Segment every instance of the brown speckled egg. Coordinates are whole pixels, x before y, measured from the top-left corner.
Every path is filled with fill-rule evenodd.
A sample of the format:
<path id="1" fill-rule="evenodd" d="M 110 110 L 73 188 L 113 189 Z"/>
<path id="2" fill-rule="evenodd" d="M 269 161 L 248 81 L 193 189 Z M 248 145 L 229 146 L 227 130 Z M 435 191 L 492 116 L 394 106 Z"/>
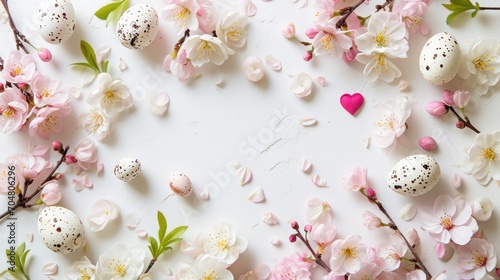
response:
<path id="1" fill-rule="evenodd" d="M 178 195 L 181 196 L 189 196 L 192 192 L 192 184 L 189 178 L 185 174 L 177 172 L 174 172 L 169 178 L 169 185 L 173 192 Z"/>
<path id="2" fill-rule="evenodd" d="M 137 177 L 137 176 L 141 171 L 141 164 L 139 160 L 135 158 L 131 157 L 127 157 L 122 159 L 115 165 L 114 172 L 115 176 L 119 179 L 123 181 L 127 182 Z"/>
<path id="3" fill-rule="evenodd" d="M 435 85 L 442 85 L 447 83 L 455 77 L 459 70 L 461 55 L 460 47 L 455 38 L 447 32 L 441 32 L 430 38 L 423 47 L 419 58 L 420 71 L 424 79 Z"/>
<path id="4" fill-rule="evenodd" d="M 417 154 L 406 157 L 396 163 L 389 173 L 387 180 L 388 186 L 394 191 L 400 194 L 412 196 L 416 196 L 424 194 L 434 188 L 438 182 L 440 177 L 440 167 L 436 160 L 429 156 L 421 154 Z"/>
<path id="5" fill-rule="evenodd" d="M 72 35 L 75 29 L 76 22 L 74 8 L 70 0 L 46 0 L 41 2 L 35 15 L 35 24 L 38 28 L 40 36 L 49 43 L 54 44 L 58 44 L 66 42 Z"/>
<path id="6" fill-rule="evenodd" d="M 75 251 L 85 243 L 85 234 L 84 227 L 80 219 L 76 215 L 75 213 L 68 209 L 57 206 L 50 206 L 43 209 L 38 216 L 38 232 L 41 239 L 45 246 L 51 250 L 57 253 L 67 254 Z"/>
<path id="7" fill-rule="evenodd" d="M 116 32 L 121 43 L 126 47 L 132 49 L 143 49 L 150 45 L 156 37 L 158 30 L 158 26 L 159 20 L 157 12 L 149 5 L 145 4 L 141 4 L 130 7 L 122 14 L 117 24 Z"/>

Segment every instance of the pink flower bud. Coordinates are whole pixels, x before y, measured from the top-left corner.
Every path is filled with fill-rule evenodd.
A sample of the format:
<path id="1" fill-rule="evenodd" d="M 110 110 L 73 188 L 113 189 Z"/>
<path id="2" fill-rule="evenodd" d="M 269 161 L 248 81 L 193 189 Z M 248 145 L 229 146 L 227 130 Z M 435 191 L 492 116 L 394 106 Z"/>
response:
<path id="1" fill-rule="evenodd" d="M 374 200 L 378 199 L 376 197 L 376 193 L 374 189 L 370 187 L 367 187 L 365 191 L 366 191 L 366 195 Z"/>
<path id="2" fill-rule="evenodd" d="M 296 242 L 297 238 L 298 237 L 294 234 L 293 234 L 289 236 L 289 241 L 292 243 Z"/>
<path id="3" fill-rule="evenodd" d="M 284 37 L 288 39 L 293 38 L 295 35 L 295 27 L 293 23 L 290 23 L 282 27 L 281 32 Z"/>
<path id="4" fill-rule="evenodd" d="M 58 181 L 62 179 L 63 177 L 64 176 L 60 173 L 57 173 L 53 176 L 54 180 Z"/>
<path id="5" fill-rule="evenodd" d="M 305 52 L 303 56 L 303 59 L 306 61 L 310 61 L 313 57 L 312 52 L 313 51 L 309 50 Z"/>
<path id="6" fill-rule="evenodd" d="M 305 232 L 311 232 L 312 228 L 312 225 L 309 224 L 305 226 L 304 229 Z"/>
<path id="7" fill-rule="evenodd" d="M 292 221 L 291 224 L 292 229 L 293 229 L 297 230 L 299 227 L 299 226 L 297 221 Z"/>
<path id="8" fill-rule="evenodd" d="M 41 199 L 44 203 L 48 205 L 52 205 L 56 204 L 60 201 L 61 197 L 61 192 L 60 188 L 58 184 L 54 182 L 48 182 L 43 188 L 40 195 Z"/>
<path id="9" fill-rule="evenodd" d="M 456 124 L 455 124 L 457 128 L 461 129 L 465 128 L 465 125 L 463 121 L 457 121 Z"/>
<path id="10" fill-rule="evenodd" d="M 419 139 L 418 144 L 423 150 L 428 151 L 434 150 L 437 146 L 437 144 L 435 140 L 431 137 L 423 137 Z"/>
<path id="11" fill-rule="evenodd" d="M 3 93 L 5 89 L 5 87 L 3 83 L 0 83 L 0 93 Z"/>
<path id="12" fill-rule="evenodd" d="M 457 90 L 453 95 L 453 100 L 457 107 L 458 106 L 460 108 L 464 108 L 468 103 L 470 100 L 470 92 L 468 91 Z"/>
<path id="13" fill-rule="evenodd" d="M 442 95 L 444 103 L 451 106 L 455 105 L 455 104 L 453 100 L 453 93 L 449 90 L 445 89 L 444 91 L 443 89 Z"/>
<path id="14" fill-rule="evenodd" d="M 306 36 L 310 39 L 312 39 L 317 35 L 319 31 L 317 29 L 313 28 L 310 28 L 305 31 Z"/>
<path id="15" fill-rule="evenodd" d="M 446 104 L 440 101 L 433 101 L 431 102 L 430 102 L 426 105 L 425 110 L 430 114 L 434 116 L 441 116 L 447 113 L 448 111 L 448 107 L 447 109 Z"/>
<path id="16" fill-rule="evenodd" d="M 355 60 L 356 57 L 358 52 L 357 47 L 357 46 L 353 44 L 349 51 L 343 53 L 343 61 L 347 64 L 348 64 Z"/>
<path id="17" fill-rule="evenodd" d="M 54 151 L 61 152 L 63 149 L 63 144 L 59 141 L 53 141 L 52 144 L 52 148 Z"/>
<path id="18" fill-rule="evenodd" d="M 52 55 L 50 51 L 46 48 L 41 48 L 43 49 L 39 49 L 38 54 L 39 57 L 42 61 L 47 62 L 51 61 L 52 57 Z"/>
<path id="19" fill-rule="evenodd" d="M 69 165 L 77 163 L 78 161 L 75 156 L 71 155 L 66 155 L 64 158 L 64 162 Z"/>
<path id="20" fill-rule="evenodd" d="M 19 89 L 23 90 L 27 90 L 29 89 L 29 85 L 26 83 L 19 83 L 16 85 L 20 88 Z"/>

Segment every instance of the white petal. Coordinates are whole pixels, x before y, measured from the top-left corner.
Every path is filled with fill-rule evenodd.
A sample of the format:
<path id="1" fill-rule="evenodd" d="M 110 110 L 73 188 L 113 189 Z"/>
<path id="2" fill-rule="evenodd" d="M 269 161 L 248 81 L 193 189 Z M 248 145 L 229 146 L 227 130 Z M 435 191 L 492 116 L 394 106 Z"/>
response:
<path id="1" fill-rule="evenodd" d="M 368 149 L 369 149 L 371 142 L 371 137 L 369 137 L 364 140 L 365 148 Z"/>
<path id="2" fill-rule="evenodd" d="M 241 5 L 241 7 L 245 15 L 246 15 L 249 17 L 251 17 L 255 15 L 257 10 L 257 8 L 254 3 L 250 0 L 244 0 Z"/>
<path id="3" fill-rule="evenodd" d="M 53 275 L 57 273 L 58 269 L 58 265 L 55 263 L 50 262 L 45 264 L 42 267 L 42 273 L 45 275 Z"/>
<path id="4" fill-rule="evenodd" d="M 128 229 L 132 230 L 136 228 L 140 220 L 138 215 L 134 213 L 130 213 L 125 216 L 125 224 Z"/>
<path id="5" fill-rule="evenodd" d="M 26 233 L 26 234 L 25 236 L 27 241 L 31 243 L 33 240 L 34 235 L 31 233 Z"/>
<path id="6" fill-rule="evenodd" d="M 417 212 L 417 208 L 412 204 L 411 203 L 406 205 L 401 209 L 400 214 L 400 218 L 406 221 L 409 221 L 414 218 Z"/>
<path id="7" fill-rule="evenodd" d="M 254 56 L 251 56 L 246 59 L 245 60 L 243 64 L 243 70 L 248 80 L 255 82 L 259 81 L 263 78 L 265 74 L 262 62 L 259 58 Z"/>
<path id="8" fill-rule="evenodd" d="M 405 80 L 400 80 L 399 85 L 399 91 L 405 91 L 409 86 L 409 82 Z"/>
<path id="9" fill-rule="evenodd" d="M 111 49 L 109 45 L 103 45 L 99 47 L 98 47 L 95 52 L 97 61 L 99 63 L 105 58 L 109 55 Z"/>
<path id="10" fill-rule="evenodd" d="M 262 217 L 263 222 L 269 225 L 274 225 L 278 224 L 278 219 L 274 213 L 266 213 L 265 215 L 264 213 L 263 219 Z"/>
<path id="11" fill-rule="evenodd" d="M 277 71 L 281 70 L 282 67 L 280 61 L 275 57 L 271 55 L 267 55 L 265 58 L 265 61 L 269 68 L 273 70 Z"/>
<path id="12" fill-rule="evenodd" d="M 299 170 L 300 170 L 305 173 L 306 173 L 310 172 L 312 165 L 310 161 L 306 158 L 301 158 L 299 161 Z"/>
<path id="13" fill-rule="evenodd" d="M 305 116 L 300 119 L 300 121 L 301 125 L 305 127 L 312 126 L 316 125 L 317 124 L 317 120 L 313 117 L 309 116 Z"/>
<path id="14" fill-rule="evenodd" d="M 316 186 L 321 187 L 327 187 L 327 183 L 326 180 L 322 179 L 318 174 L 315 174 L 311 179 L 311 180 Z"/>
<path id="15" fill-rule="evenodd" d="M 123 58 L 120 57 L 119 60 L 119 70 L 121 71 L 125 71 L 127 69 L 127 65 L 123 59 Z"/>
<path id="16" fill-rule="evenodd" d="M 238 176 L 240 185 L 243 186 L 249 183 L 252 179 L 252 172 L 246 167 L 240 167 L 238 170 Z"/>
<path id="17" fill-rule="evenodd" d="M 456 173 L 455 172 L 452 176 L 452 183 L 455 188 L 457 188 L 461 187 L 462 181 L 460 175 Z"/>
<path id="18" fill-rule="evenodd" d="M 144 239 L 148 237 L 148 235 L 147 231 L 141 229 L 137 229 L 136 231 L 135 229 L 135 233 L 139 238 Z"/>
<path id="19" fill-rule="evenodd" d="M 170 102 L 170 98 L 166 92 L 162 92 L 158 93 L 151 93 L 150 96 L 149 100 L 150 110 L 154 113 L 160 115 L 162 115 L 168 108 Z"/>
<path id="20" fill-rule="evenodd" d="M 280 247 L 282 243 L 280 239 L 276 237 L 272 239 L 271 242 L 272 245 L 278 247 Z"/>
<path id="21" fill-rule="evenodd" d="M 250 194 L 248 197 L 248 201 L 249 200 L 252 202 L 257 203 L 264 202 L 266 198 L 265 199 L 265 194 L 263 189 L 260 187 L 256 187 Z"/>
<path id="22" fill-rule="evenodd" d="M 207 189 L 205 188 L 200 188 L 202 187 L 198 188 L 196 193 L 199 198 L 203 200 L 209 200 L 210 196 L 210 195 Z"/>

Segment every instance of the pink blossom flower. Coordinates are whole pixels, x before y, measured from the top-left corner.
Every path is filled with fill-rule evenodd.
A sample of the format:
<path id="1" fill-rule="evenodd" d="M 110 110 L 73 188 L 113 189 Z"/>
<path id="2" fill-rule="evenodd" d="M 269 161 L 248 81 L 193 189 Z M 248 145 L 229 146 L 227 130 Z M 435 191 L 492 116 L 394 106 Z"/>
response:
<path id="1" fill-rule="evenodd" d="M 339 239 L 334 241 L 330 246 L 331 250 L 331 254 L 330 265 L 332 271 L 338 275 L 345 275 L 347 272 L 352 274 L 360 270 L 361 264 L 365 262 L 367 258 L 367 246 L 361 243 L 361 237 L 358 235 L 350 235 L 344 239 Z"/>
<path id="2" fill-rule="evenodd" d="M 34 136 L 35 135 L 45 140 L 49 139 L 52 133 L 58 133 L 62 132 L 63 128 L 64 120 L 71 112 L 71 108 L 68 103 L 62 105 L 57 107 L 45 107 L 41 109 L 36 113 L 36 117 L 32 120 L 29 126 L 29 131 L 30 135 Z"/>
<path id="3" fill-rule="evenodd" d="M 60 187 L 57 182 L 52 181 L 48 183 L 43 187 L 43 188 L 40 195 L 41 200 L 47 205 L 54 205 L 58 203 L 61 199 L 61 191 Z"/>
<path id="4" fill-rule="evenodd" d="M 290 39 L 294 37 L 295 35 L 295 25 L 292 23 L 288 23 L 288 24 L 282 27 L 281 29 L 281 33 L 285 38 Z"/>
<path id="5" fill-rule="evenodd" d="M 313 198 L 307 202 L 306 216 L 308 223 L 313 224 L 320 223 L 327 224 L 332 223 L 333 220 L 331 208 L 329 204 L 319 198 Z"/>
<path id="6" fill-rule="evenodd" d="M 16 50 L 11 52 L 10 56 L 5 60 L 4 67 L 2 73 L 6 81 L 13 83 L 24 83 L 29 84 L 35 74 L 36 70 L 36 66 L 32 57 L 28 54 L 23 55 L 19 50 Z"/>
<path id="7" fill-rule="evenodd" d="M 406 129 L 406 122 L 411 114 L 411 102 L 405 97 L 401 97 L 396 100 L 390 100 L 384 103 L 380 103 L 376 105 L 376 114 L 371 123 L 371 127 L 375 135 L 375 139 L 380 147 L 385 148 L 394 144 L 398 138 L 402 136 Z"/>
<path id="8" fill-rule="evenodd" d="M 363 221 L 363 225 L 367 227 L 370 231 L 371 230 L 381 227 L 383 224 L 380 218 L 371 212 L 369 211 L 365 211 L 362 213 Z"/>
<path id="9" fill-rule="evenodd" d="M 16 166 L 16 162 L 12 159 L 11 159 L 6 162 L 0 164 L 0 195 L 8 195 L 9 193 L 15 196 L 14 189 L 19 188 L 23 186 L 25 181 L 23 176 L 12 176 L 15 173 L 15 170 L 19 170 L 19 166 Z M 11 186 L 15 186 L 13 190 Z M 12 177 L 15 179 L 12 182 Z"/>
<path id="10" fill-rule="evenodd" d="M 8 134 L 21 129 L 27 118 L 29 109 L 29 105 L 24 99 L 21 93 L 18 89 L 14 88 L 7 88 L 4 92 L 0 94 L 0 131 L 5 134 Z"/>
<path id="11" fill-rule="evenodd" d="M 423 22 L 423 17 L 427 11 L 427 5 L 424 1 L 418 0 L 399 0 L 394 2 L 393 11 L 399 14 L 402 22 L 404 22 L 407 30 L 413 32 L 418 32 L 423 35 L 427 35 L 429 27 Z"/>
<path id="12" fill-rule="evenodd" d="M 363 263 L 359 271 L 356 272 L 350 275 L 348 279 L 351 280 L 374 280 L 378 279 L 377 276 L 382 272 L 381 268 L 377 266 L 378 265 L 372 262 Z"/>
<path id="13" fill-rule="evenodd" d="M 80 178 L 82 179 L 73 179 L 72 182 L 75 190 L 79 192 L 86 188 L 92 189 L 93 185 L 93 181 L 92 181 L 91 177 L 86 174 L 85 174 Z"/>
<path id="14" fill-rule="evenodd" d="M 311 275 L 310 268 L 311 270 L 312 265 L 311 261 L 309 261 L 306 254 L 297 252 L 297 253 L 289 257 L 286 257 L 277 264 L 272 274 L 271 279 L 274 280 L 286 280 L 290 279 L 305 280 L 310 279 Z"/>
<path id="15" fill-rule="evenodd" d="M 385 243 L 380 245 L 377 251 L 379 256 L 383 259 L 384 263 L 383 271 L 393 271 L 399 268 L 401 263 L 401 259 L 403 258 L 406 253 L 408 249 L 404 242 L 399 236 L 395 234 L 391 234 L 388 239 Z"/>
<path id="16" fill-rule="evenodd" d="M 321 223 L 317 223 L 313 225 L 309 235 L 312 240 L 318 244 L 319 248 L 321 248 L 321 251 L 328 245 L 333 241 L 336 235 L 336 228 L 334 224 L 332 223 L 327 224 Z"/>
<path id="17" fill-rule="evenodd" d="M 453 96 L 453 100 L 456 106 L 457 106 L 462 109 L 463 108 L 467 105 L 470 100 L 470 93 L 471 92 L 467 91 L 458 90 L 454 92 Z"/>
<path id="18" fill-rule="evenodd" d="M 361 191 L 360 190 L 368 187 L 367 178 L 367 169 L 365 168 L 354 168 L 348 175 L 348 176 L 343 178 L 343 185 L 348 189 L 357 192 Z"/>
<path id="19" fill-rule="evenodd" d="M 351 48 L 347 51 L 343 53 L 342 58 L 343 56 L 343 61 L 347 64 L 348 64 L 356 60 L 356 55 L 357 57 L 358 51 L 357 46 L 353 43 Z"/>
<path id="20" fill-rule="evenodd" d="M 40 107 L 47 105 L 56 107 L 61 106 L 65 104 L 69 101 L 69 97 L 67 93 L 61 90 L 60 85 L 60 81 L 56 80 L 52 80 L 50 77 L 46 76 L 44 77 L 39 77 L 34 80 L 32 87 L 34 95 L 34 101 L 37 106 Z"/>
<path id="21" fill-rule="evenodd" d="M 199 25 L 199 22 L 196 14 L 198 10 L 199 5 L 197 0 L 169 0 L 167 6 L 163 9 L 162 13 L 162 17 L 168 22 L 172 22 L 176 30 L 180 33 L 187 29 L 194 30 L 198 29 Z M 200 13 L 204 13 L 201 10 Z"/>
<path id="22" fill-rule="evenodd" d="M 325 22 L 329 20 L 334 17 L 335 13 L 335 3 L 339 1 L 340 0 L 317 0 L 319 1 L 315 1 L 315 7 L 317 10 L 317 16 L 316 21 L 319 22 Z"/>
<path id="23" fill-rule="evenodd" d="M 434 116 L 441 116 L 447 113 L 448 111 L 447 107 L 446 109 L 446 104 L 440 101 L 431 101 L 426 105 L 425 110 L 430 114 Z"/>
<path id="24" fill-rule="evenodd" d="M 51 168 L 52 168 L 52 164 L 44 158 L 40 156 L 32 155 L 34 154 L 27 152 L 23 152 L 25 153 L 18 154 L 7 159 L 15 162 L 17 172 L 21 171 L 20 172 L 21 176 L 27 179 L 33 179 L 37 177 L 41 173 Z"/>
<path id="25" fill-rule="evenodd" d="M 472 238 L 469 243 L 463 246 L 458 246 L 458 264 L 462 271 L 458 275 L 463 279 L 483 279 L 487 272 L 491 272 L 496 266 L 497 258 L 493 246 L 484 239 Z"/>
<path id="26" fill-rule="evenodd" d="M 73 166 L 74 171 L 78 174 L 84 171 L 95 169 L 99 172 L 102 167 L 102 163 L 98 160 L 96 148 L 95 144 L 90 138 L 86 138 L 79 141 L 75 146 L 74 151 L 74 155 L 77 161 Z"/>
<path id="27" fill-rule="evenodd" d="M 173 58 L 171 54 L 166 57 L 164 61 L 163 66 L 166 72 L 170 72 L 175 75 L 176 75 L 179 81 L 185 83 L 192 77 L 195 75 L 195 68 L 189 59 L 187 59 L 187 55 L 185 49 L 181 48 L 178 52 L 176 58 Z"/>
<path id="28" fill-rule="evenodd" d="M 314 28 L 308 28 L 305 32 L 306 36 L 310 39 L 314 39 L 314 38 L 317 34 L 319 31 L 318 29 Z"/>
<path id="29" fill-rule="evenodd" d="M 215 29 L 216 17 L 217 13 L 213 5 L 212 1 L 208 0 L 197 0 L 198 4 L 198 8 L 196 12 L 196 17 L 198 21 L 199 25 L 199 29 L 206 33 L 210 33 Z"/>
<path id="30" fill-rule="evenodd" d="M 40 59 L 44 62 L 48 62 L 51 61 L 52 57 L 52 55 L 50 51 L 46 48 L 41 48 L 43 49 L 38 50 L 38 55 Z"/>
<path id="31" fill-rule="evenodd" d="M 432 211 L 421 211 L 423 223 L 427 226 L 421 227 L 425 230 L 428 231 L 430 236 L 437 242 L 446 244 L 451 241 L 459 245 L 463 245 L 468 243 L 474 233 L 479 229 L 476 221 L 472 216 L 472 207 L 464 200 L 454 200 L 448 195 L 441 195 L 436 198 Z"/>
<path id="32" fill-rule="evenodd" d="M 317 23 L 315 28 L 319 31 L 314 38 L 312 44 L 314 48 L 314 54 L 319 56 L 320 55 L 333 55 L 339 58 L 344 52 L 349 51 L 353 43 L 351 38 L 347 36 L 345 31 L 339 31 L 336 27 L 334 21 L 329 21 L 325 23 Z"/>

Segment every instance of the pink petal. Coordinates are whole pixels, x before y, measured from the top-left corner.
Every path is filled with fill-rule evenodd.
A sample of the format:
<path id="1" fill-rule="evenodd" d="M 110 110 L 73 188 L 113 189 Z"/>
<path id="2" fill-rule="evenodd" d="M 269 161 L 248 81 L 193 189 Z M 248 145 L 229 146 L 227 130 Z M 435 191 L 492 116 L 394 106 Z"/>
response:
<path id="1" fill-rule="evenodd" d="M 281 70 L 282 66 L 279 60 L 275 57 L 271 55 L 267 55 L 265 58 L 265 61 L 269 68 L 275 71 L 277 71 Z"/>
<path id="2" fill-rule="evenodd" d="M 196 193 L 199 198 L 203 200 L 208 200 L 210 197 L 210 195 L 207 189 L 205 188 L 198 188 Z"/>
<path id="3" fill-rule="evenodd" d="M 254 3 L 250 0 L 244 0 L 241 5 L 241 7 L 245 15 L 246 15 L 249 17 L 251 17 L 255 15 L 257 10 L 257 8 Z"/>
<path id="4" fill-rule="evenodd" d="M 128 229 L 132 230 L 136 228 L 139 222 L 139 218 L 137 214 L 133 213 L 130 213 L 125 216 L 125 224 Z"/>
<path id="5" fill-rule="evenodd" d="M 316 82 L 322 87 L 325 87 L 327 85 L 327 81 L 325 77 L 321 76 L 320 76 L 316 78 Z"/>
<path id="6" fill-rule="evenodd" d="M 456 173 L 455 172 L 452 176 L 452 183 L 455 188 L 457 188 L 461 187 L 462 181 L 460 175 Z"/>
<path id="7" fill-rule="evenodd" d="M 138 230 L 135 230 L 136 235 L 140 238 L 144 239 L 148 237 L 148 235 L 147 231 L 140 229 L 136 229 Z"/>
<path id="8" fill-rule="evenodd" d="M 313 117 L 309 116 L 305 116 L 300 119 L 300 124 L 305 127 L 312 126 L 313 126 L 317 124 L 317 120 Z"/>
<path id="9" fill-rule="evenodd" d="M 273 213 L 267 213 L 262 217 L 263 222 L 269 225 L 274 225 L 278 224 L 278 220 L 275 214 Z"/>
<path id="10" fill-rule="evenodd" d="M 454 200 L 448 195 L 441 195 L 439 196 L 438 196 L 434 203 L 433 211 L 435 215 L 441 216 L 445 213 L 451 216 L 455 214 L 456 210 L 456 206 Z"/>
<path id="11" fill-rule="evenodd" d="M 282 243 L 281 242 L 279 238 L 273 238 L 271 241 L 271 243 L 272 245 L 277 247 L 281 246 Z"/>
<path id="12" fill-rule="evenodd" d="M 299 161 L 299 170 L 300 170 L 305 173 L 309 173 L 312 167 L 312 165 L 310 161 L 306 158 L 301 158 Z"/>
<path id="13" fill-rule="evenodd" d="M 455 226 L 449 231 L 453 242 L 459 245 L 464 245 L 468 243 L 470 241 L 473 234 L 472 230 L 468 227 L 462 226 Z"/>
<path id="14" fill-rule="evenodd" d="M 441 259 L 444 257 L 446 249 L 445 246 L 445 244 L 441 243 L 436 243 L 435 247 L 434 248 L 435 251 L 437 256 Z"/>
<path id="15" fill-rule="evenodd" d="M 238 170 L 238 176 L 241 187 L 249 183 L 252 179 L 252 172 L 246 167 L 240 167 Z"/>
<path id="16" fill-rule="evenodd" d="M 265 195 L 264 190 L 260 187 L 256 187 L 251 193 L 248 198 L 251 201 L 255 203 L 259 203 L 265 201 Z"/>
<path id="17" fill-rule="evenodd" d="M 321 187 L 327 187 L 327 183 L 326 180 L 322 179 L 319 175 L 315 174 L 311 179 L 311 180 L 316 186 Z"/>
<path id="18" fill-rule="evenodd" d="M 45 264 L 42 267 L 42 272 L 43 274 L 48 276 L 49 275 L 53 275 L 57 273 L 58 269 L 58 265 L 56 263 L 50 262 Z"/>

